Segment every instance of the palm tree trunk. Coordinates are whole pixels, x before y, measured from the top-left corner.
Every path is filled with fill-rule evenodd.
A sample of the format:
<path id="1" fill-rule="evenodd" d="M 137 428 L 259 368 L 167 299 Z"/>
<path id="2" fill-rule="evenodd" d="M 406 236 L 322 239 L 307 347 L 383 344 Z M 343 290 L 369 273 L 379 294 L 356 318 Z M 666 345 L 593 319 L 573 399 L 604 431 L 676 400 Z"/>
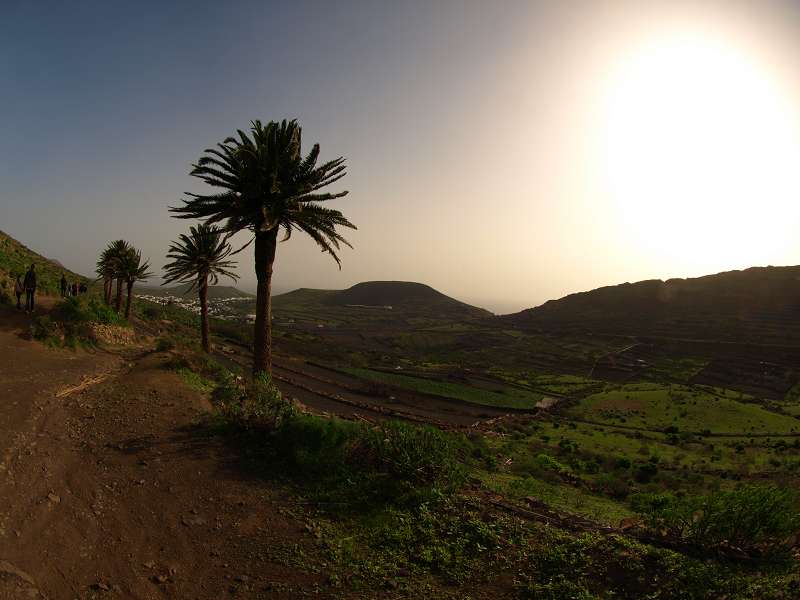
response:
<path id="1" fill-rule="evenodd" d="M 211 353 L 211 347 L 209 337 L 208 299 L 208 277 L 206 275 L 202 277 L 198 287 L 199 291 L 201 326 L 202 349 L 207 353 Z"/>
<path id="2" fill-rule="evenodd" d="M 122 303 L 122 296 L 123 292 L 122 288 L 123 282 L 122 278 L 118 278 L 117 281 L 116 297 L 115 308 L 116 313 L 119 314 L 121 309 Z"/>
<path id="3" fill-rule="evenodd" d="M 277 242 L 277 228 L 270 231 L 256 233 L 255 244 L 255 268 L 257 279 L 256 317 L 254 331 L 254 353 L 253 374 L 265 373 L 271 376 L 272 372 L 271 299 L 271 282 Z"/>
<path id="4" fill-rule="evenodd" d="M 104 286 L 104 301 L 106 306 L 111 306 L 112 285 L 113 283 L 111 279 L 105 276 L 103 284 Z"/>
<path id="5" fill-rule="evenodd" d="M 132 298 L 132 293 L 134 286 L 134 281 L 127 281 L 127 298 L 125 312 L 125 318 L 127 321 L 130 317 Z"/>

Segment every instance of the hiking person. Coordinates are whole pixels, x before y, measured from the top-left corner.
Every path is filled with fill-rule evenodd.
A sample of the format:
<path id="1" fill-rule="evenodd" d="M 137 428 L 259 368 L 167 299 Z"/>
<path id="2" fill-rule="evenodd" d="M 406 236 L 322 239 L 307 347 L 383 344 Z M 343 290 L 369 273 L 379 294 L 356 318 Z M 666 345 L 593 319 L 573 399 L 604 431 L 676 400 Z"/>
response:
<path id="1" fill-rule="evenodd" d="M 65 276 L 66 275 L 62 273 L 62 277 L 60 281 L 61 296 L 66 297 L 68 292 L 67 291 L 68 285 L 67 280 Z"/>
<path id="2" fill-rule="evenodd" d="M 77 297 L 78 295 L 78 284 L 77 282 L 73 282 L 72 287 L 72 295 Z"/>
<path id="3" fill-rule="evenodd" d="M 25 290 L 22 280 L 20 275 L 17 275 L 16 278 L 14 291 L 17 299 L 17 307 L 16 305 L 17 310 L 21 310 L 22 308 L 21 302 L 21 298 Z"/>
<path id="4" fill-rule="evenodd" d="M 35 271 L 35 264 L 31 264 L 30 269 L 26 272 L 23 284 L 26 294 L 26 312 L 33 313 L 35 308 L 35 293 L 37 285 L 37 279 Z"/>

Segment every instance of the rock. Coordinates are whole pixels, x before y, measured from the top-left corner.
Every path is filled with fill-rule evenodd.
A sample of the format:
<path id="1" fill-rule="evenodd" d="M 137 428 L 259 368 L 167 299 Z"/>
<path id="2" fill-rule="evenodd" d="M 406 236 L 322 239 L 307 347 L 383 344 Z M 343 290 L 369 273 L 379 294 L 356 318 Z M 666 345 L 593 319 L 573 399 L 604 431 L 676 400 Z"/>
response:
<path id="1" fill-rule="evenodd" d="M 59 504 L 61 500 L 60 496 L 57 495 L 51 492 L 52 493 L 48 493 L 47 497 L 49 501 L 55 504 Z"/>
<path id="2" fill-rule="evenodd" d="M 525 503 L 532 507 L 546 507 L 546 503 L 544 503 L 541 499 L 531 496 L 525 498 Z"/>
<path id="3" fill-rule="evenodd" d="M 22 599 L 26 598 L 37 599 L 44 598 L 32 577 L 12 564 L 4 560 L 0 560 L 0 598 L 17 599 Z"/>
<path id="4" fill-rule="evenodd" d="M 90 588 L 95 590 L 106 591 L 110 591 L 110 589 L 109 585 L 103 582 L 98 582 L 91 585 Z"/>
<path id="5" fill-rule="evenodd" d="M 622 531 L 627 531 L 631 529 L 635 528 L 641 524 L 641 520 L 636 517 L 628 517 L 620 520 L 619 527 Z"/>
<path id="6" fill-rule="evenodd" d="M 185 516 L 181 519 L 181 523 L 185 526 L 200 526 L 206 524 L 206 520 L 199 516 L 189 515 L 190 516 Z"/>

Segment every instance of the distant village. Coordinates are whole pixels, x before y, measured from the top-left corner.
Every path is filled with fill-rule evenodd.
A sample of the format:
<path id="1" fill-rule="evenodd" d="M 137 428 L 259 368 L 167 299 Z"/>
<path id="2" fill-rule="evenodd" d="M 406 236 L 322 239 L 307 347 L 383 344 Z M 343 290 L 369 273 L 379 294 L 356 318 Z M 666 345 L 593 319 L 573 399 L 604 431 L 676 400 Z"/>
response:
<path id="1" fill-rule="evenodd" d="M 232 321 L 251 321 L 255 320 L 255 314 L 251 314 L 250 310 L 254 309 L 254 299 L 250 297 L 228 297 L 224 298 L 208 298 L 209 315 L 218 319 Z M 199 299 L 187 297 L 169 295 L 165 296 L 159 296 L 144 294 L 137 294 L 136 298 L 162 305 L 174 305 L 196 314 L 200 314 L 200 306 Z"/>

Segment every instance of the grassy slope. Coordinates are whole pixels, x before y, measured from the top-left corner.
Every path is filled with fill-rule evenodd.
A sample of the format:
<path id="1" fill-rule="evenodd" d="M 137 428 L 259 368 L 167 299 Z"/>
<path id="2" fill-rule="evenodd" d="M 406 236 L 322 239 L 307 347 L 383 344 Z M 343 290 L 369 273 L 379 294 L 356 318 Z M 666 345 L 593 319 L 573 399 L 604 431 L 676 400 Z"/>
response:
<path id="1" fill-rule="evenodd" d="M 740 394 L 722 390 L 715 393 L 694 387 L 676 385 L 666 386 L 655 384 L 630 384 L 591 395 L 583 399 L 570 413 L 577 417 L 610 424 L 622 424 L 650 429 L 663 429 L 674 425 L 680 430 L 697 432 L 707 429 L 714 433 L 788 433 L 800 431 L 800 422 L 790 417 L 768 411 L 758 405 L 739 401 Z"/>
<path id="2" fill-rule="evenodd" d="M 36 263 L 38 285 L 41 292 L 47 294 L 54 294 L 58 292 L 61 276 L 64 272 L 70 282 L 77 280 L 82 281 L 88 281 L 86 277 L 81 276 L 36 253 L 0 230 L 0 294 L 4 289 L 10 296 L 13 291 L 13 281 L 12 274 L 24 275 L 31 263 Z"/>

